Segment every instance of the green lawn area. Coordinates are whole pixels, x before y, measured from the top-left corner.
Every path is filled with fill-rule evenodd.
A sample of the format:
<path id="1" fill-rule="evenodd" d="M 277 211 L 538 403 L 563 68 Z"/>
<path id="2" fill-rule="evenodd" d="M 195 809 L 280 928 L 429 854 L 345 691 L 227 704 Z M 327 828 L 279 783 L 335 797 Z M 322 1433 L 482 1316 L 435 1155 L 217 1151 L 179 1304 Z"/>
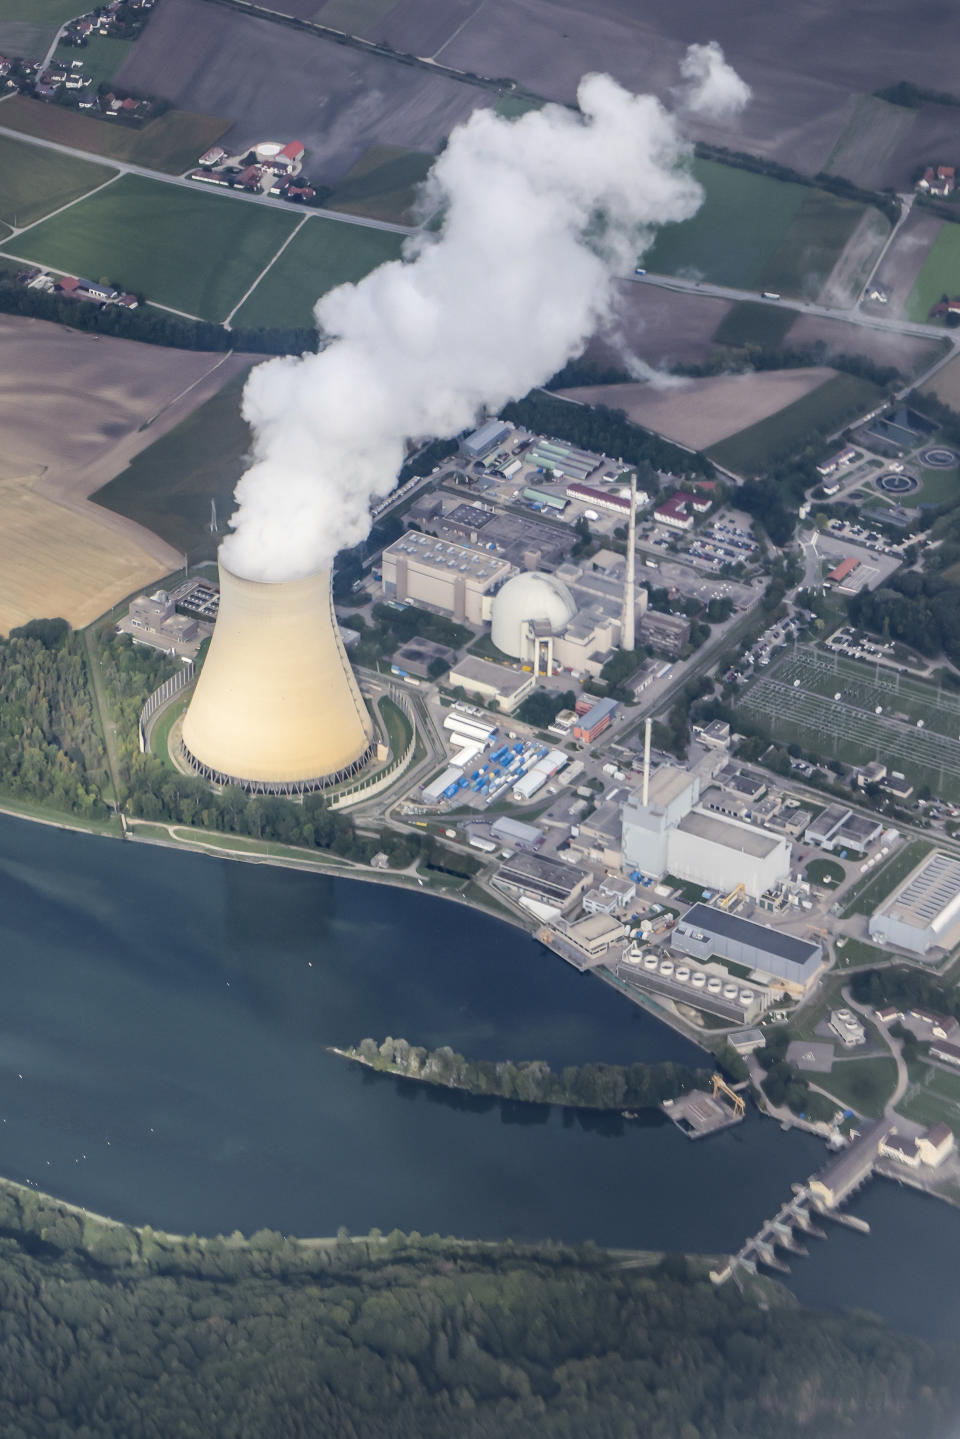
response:
<path id="1" fill-rule="evenodd" d="M 714 342 L 736 346 L 753 345 L 775 348 L 781 345 L 797 317 L 796 312 L 788 307 L 767 303 L 745 301 L 734 304 L 719 325 L 712 338 Z"/>
<path id="2" fill-rule="evenodd" d="M 229 119 L 171 109 L 141 128 L 121 126 L 70 109 L 21 96 L 16 96 L 3 102 L 2 126 L 109 159 L 117 159 L 176 174 L 193 166 L 200 155 L 225 133 L 232 123 Z"/>
<path id="3" fill-rule="evenodd" d="M 762 271 L 759 282 L 761 288 L 815 300 L 865 211 L 864 204 L 842 199 L 822 190 L 808 189 L 782 243 Z"/>
<path id="4" fill-rule="evenodd" d="M 16 242 L 16 255 L 95 279 L 106 276 L 125 289 L 145 293 L 148 299 L 202 318 L 217 321 L 225 317 L 299 221 L 297 216 L 221 196 L 194 192 L 136 176 L 124 175 L 115 184 L 42 223 Z"/>
<path id="5" fill-rule="evenodd" d="M 0 219 L 20 227 L 31 224 L 108 180 L 118 173 L 110 167 L 72 157 L 0 134 L 0 172 L 4 176 L 0 190 Z M 4 115 L 0 109 L 0 122 Z"/>
<path id="6" fill-rule="evenodd" d="M 81 59 L 83 63 L 83 75 L 91 77 L 92 83 L 85 92 L 95 98 L 99 84 L 111 85 L 114 76 L 130 53 L 134 42 L 111 36 L 97 36 L 89 38 L 86 47 L 79 50 L 63 48 L 57 52 L 59 58 L 64 57 L 68 65 L 72 59 Z"/>
<path id="7" fill-rule="evenodd" d="M 327 202 L 328 207 L 354 214 L 404 224 L 411 223 L 410 212 L 415 196 L 415 188 L 425 177 L 435 158 L 432 154 L 386 146 L 371 146 L 335 187 Z"/>
<path id="8" fill-rule="evenodd" d="M 928 319 L 930 310 L 945 293 L 952 297 L 960 295 L 960 226 L 949 222 L 944 222 L 911 291 L 906 304 L 906 316 L 909 320 L 924 321 Z"/>
<path id="9" fill-rule="evenodd" d="M 315 216 L 309 219 L 234 317 L 232 324 L 237 327 L 261 328 L 302 326 L 311 324 L 313 306 L 320 296 L 341 283 L 357 281 L 384 262 L 400 257 L 403 236 Z"/>
<path id="10" fill-rule="evenodd" d="M 157 721 L 150 735 L 150 751 L 172 770 L 175 768 L 169 754 L 169 736 L 175 722 L 185 713 L 190 696 L 169 705 Z"/>
<path id="11" fill-rule="evenodd" d="M 537 110 L 542 108 L 544 101 L 507 95 L 500 98 L 495 107 L 495 113 L 503 118 L 514 119 L 532 110 Z"/>
<path id="12" fill-rule="evenodd" d="M 944 471 L 921 467 L 921 487 L 907 498 L 911 507 L 917 505 L 939 505 L 960 499 L 960 472 L 956 469 Z"/>
<path id="13" fill-rule="evenodd" d="M 847 969 L 860 966 L 871 965 L 877 965 L 886 961 L 888 957 L 887 953 L 880 948 L 864 941 L 848 937 L 845 944 L 840 948 L 834 945 L 837 967 Z"/>
<path id="14" fill-rule="evenodd" d="M 412 729 L 409 719 L 395 702 L 387 697 L 379 699 L 378 707 L 381 717 L 386 728 L 393 758 L 399 758 L 405 751 L 412 736 Z"/>
<path id="15" fill-rule="evenodd" d="M 739 474 L 750 476 L 761 473 L 777 460 L 785 458 L 813 441 L 817 436 L 831 433 L 847 421 L 879 404 L 883 396 L 881 390 L 870 382 L 846 373 L 839 373 L 777 413 L 720 442 L 708 451 L 709 458 Z"/>
<path id="16" fill-rule="evenodd" d="M 139 522 L 195 561 L 200 550 L 212 554 L 218 540 L 209 531 L 211 498 L 215 501 L 221 529 L 233 510 L 233 490 L 243 470 L 251 433 L 240 412 L 240 397 L 246 374 L 238 376 L 155 443 L 139 453 L 125 470 L 92 496 L 96 503 Z"/>
<path id="17" fill-rule="evenodd" d="M 844 1060 L 838 1058 L 829 1074 L 818 1074 L 810 1076 L 813 1082 L 836 1098 L 840 1103 L 867 1117 L 879 1117 L 887 1100 L 894 1091 L 897 1075 L 896 1064 L 891 1056 Z"/>
<path id="18" fill-rule="evenodd" d="M 871 873 L 848 893 L 843 913 L 844 918 L 854 914 L 871 914 L 934 846 L 924 840 L 914 840 L 879 868 Z"/>
<path id="19" fill-rule="evenodd" d="M 845 879 L 845 871 L 839 863 L 831 860 L 817 858 L 806 867 L 805 878 L 812 884 L 825 887 L 834 887 Z"/>
<path id="20" fill-rule="evenodd" d="M 924 1087 L 930 1092 L 934 1093 L 960 1107 L 960 1074 L 950 1072 L 944 1069 L 931 1065 L 927 1067 L 928 1078 Z"/>
<path id="21" fill-rule="evenodd" d="M 929 1127 L 941 1122 L 946 1123 L 960 1138 L 960 1111 L 955 1103 L 925 1087 L 909 1091 L 897 1105 L 897 1111 L 906 1118 Z"/>

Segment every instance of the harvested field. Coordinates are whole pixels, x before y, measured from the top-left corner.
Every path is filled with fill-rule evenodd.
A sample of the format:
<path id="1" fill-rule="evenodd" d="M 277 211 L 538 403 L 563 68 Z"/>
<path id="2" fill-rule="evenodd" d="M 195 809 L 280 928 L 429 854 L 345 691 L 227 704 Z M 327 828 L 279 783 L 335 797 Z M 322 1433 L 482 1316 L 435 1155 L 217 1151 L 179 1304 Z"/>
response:
<path id="1" fill-rule="evenodd" d="M 414 204 L 417 186 L 422 182 L 434 160 L 435 156 L 388 146 L 372 146 L 342 179 L 327 200 L 327 207 L 353 214 L 401 224 L 411 224 L 411 208 Z"/>
<path id="2" fill-rule="evenodd" d="M 624 410 L 632 421 L 693 449 L 705 449 L 772 415 L 821 386 L 836 373 L 826 367 L 719 376 L 684 381 L 674 387 L 660 389 L 645 383 L 576 388 L 561 393 L 590 405 L 603 404 Z"/>
<path id="3" fill-rule="evenodd" d="M 943 402 L 960 412 L 960 355 L 945 365 L 923 388 L 925 393 L 933 393 Z"/>
<path id="4" fill-rule="evenodd" d="M 881 188 L 890 183 L 891 161 L 905 137 L 914 127 L 917 113 L 902 106 L 894 105 L 867 94 L 859 96 L 855 108 L 824 169 L 830 174 L 842 176 L 866 187 Z"/>
<path id="5" fill-rule="evenodd" d="M 108 159 L 121 160 L 178 175 L 195 163 L 200 154 L 223 135 L 230 122 L 211 114 L 194 114 L 171 109 L 141 129 L 115 126 L 68 109 L 17 95 L 4 102 L 0 114 L 0 127 L 68 146 Z"/>
<path id="6" fill-rule="evenodd" d="M 958 115 L 955 106 L 925 105 L 918 109 L 903 112 L 911 117 L 911 124 L 903 129 L 899 143 L 889 157 L 878 184 L 904 190 L 909 188 L 919 162 L 928 158 L 949 163 L 943 157 L 955 155 L 957 141 Z M 955 82 L 942 88 L 957 93 L 958 87 Z"/>
<path id="7" fill-rule="evenodd" d="M 898 233 L 892 246 L 885 256 L 876 276 L 876 282 L 889 293 L 889 303 L 882 307 L 882 313 L 888 313 L 897 318 L 906 318 L 907 306 L 918 277 L 944 223 L 933 216 L 914 209 Z"/>
<path id="8" fill-rule="evenodd" d="M 810 345 L 822 340 L 827 346 L 826 363 L 830 362 L 831 355 L 844 353 L 861 355 L 882 366 L 894 366 L 906 377 L 920 373 L 933 363 L 939 352 L 939 344 L 936 340 L 900 335 L 893 332 L 874 330 L 839 319 L 835 320 L 800 314 L 790 332 L 790 342 L 799 345 Z"/>
<path id="9" fill-rule="evenodd" d="M 946 294 L 951 298 L 960 296 L 960 225 L 949 222 L 939 222 L 941 227 L 907 299 L 905 309 L 908 320 L 924 321 L 929 318 L 931 308 Z"/>
<path id="10" fill-rule="evenodd" d="M 789 456 L 813 441 L 818 434 L 825 436 L 840 428 L 843 424 L 870 409 L 880 401 L 882 393 L 876 385 L 842 372 L 836 375 L 777 413 L 714 445 L 710 451 L 710 458 L 737 474 L 748 476 L 761 474 L 774 463 Z"/>
<path id="11" fill-rule="evenodd" d="M 686 292 L 672 291 L 640 282 L 624 281 L 618 287 L 614 325 L 611 331 L 599 334 L 590 341 L 586 351 L 587 357 L 598 364 L 624 366 L 624 350 L 655 366 L 667 367 L 680 363 L 700 363 L 710 355 L 713 334 L 732 307 L 729 302 Z"/>
<path id="12" fill-rule="evenodd" d="M 0 134 L 0 172 L 3 176 L 3 184 L 0 190 L 0 218 L 23 228 L 116 176 L 117 172 L 109 167 L 77 159 L 15 139 Z"/>
<path id="13" fill-rule="evenodd" d="M 445 0 L 441 3 L 426 3 L 422 0 L 398 0 L 377 29 L 377 36 L 396 48 L 425 57 L 438 59 L 443 48 L 461 27 L 483 7 L 483 0 Z M 322 13 L 318 19 L 327 24 Z"/>
<path id="14" fill-rule="evenodd" d="M 134 89 L 143 87 L 182 107 L 229 117 L 233 123 L 225 143 L 238 151 L 265 137 L 301 139 L 306 148 L 305 171 L 314 182 L 337 183 L 371 146 L 386 145 L 434 153 L 455 123 L 488 99 L 478 88 L 303 33 L 281 24 L 245 16 L 199 0 L 163 0 L 118 76 L 118 84 Z"/>
<path id="15" fill-rule="evenodd" d="M 398 234 L 351 225 L 322 217 L 311 217 L 290 243 L 234 317 L 232 323 L 239 327 L 259 328 L 305 326 L 312 324 L 312 311 L 316 300 L 328 290 L 341 283 L 358 280 L 385 261 L 399 258 L 404 238 Z"/>
<path id="16" fill-rule="evenodd" d="M 110 277 L 124 288 L 145 293 L 149 299 L 204 319 L 223 321 L 297 224 L 300 216 L 126 174 L 114 184 L 15 239 L 15 254 L 72 273 Z"/>
<path id="17" fill-rule="evenodd" d="M 0 340 L 6 361 L 0 383 L 0 424 L 5 439 L 0 464 L 0 631 L 34 617 L 60 613 L 74 625 L 86 624 L 137 586 L 173 569 L 180 559 L 168 545 L 139 526 L 90 504 L 87 497 L 151 441 L 192 411 L 248 363 L 247 357 L 216 357 L 75 332 L 37 320 L 0 316 Z M 54 406 L 58 424 L 48 423 Z"/>

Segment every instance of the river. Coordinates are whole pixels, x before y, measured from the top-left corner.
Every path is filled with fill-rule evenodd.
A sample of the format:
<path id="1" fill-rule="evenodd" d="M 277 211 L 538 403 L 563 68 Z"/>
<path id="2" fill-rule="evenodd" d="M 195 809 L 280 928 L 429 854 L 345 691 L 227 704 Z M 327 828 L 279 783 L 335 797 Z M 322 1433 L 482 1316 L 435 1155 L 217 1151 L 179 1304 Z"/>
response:
<path id="1" fill-rule="evenodd" d="M 700 1064 L 700 1051 L 595 979 L 580 975 L 520 931 L 490 917 L 423 894 L 76 834 L 0 815 L 0 1173 L 111 1216 L 176 1232 L 215 1233 L 268 1227 L 302 1235 L 393 1228 L 488 1238 L 593 1240 L 602 1245 L 717 1253 L 733 1251 L 825 1157 L 819 1140 L 750 1115 L 742 1125 L 695 1144 L 658 1117 L 639 1123 L 478 1100 L 371 1073 L 325 1052 L 324 1046 L 392 1034 L 429 1047 L 447 1043 L 473 1057 L 544 1058 L 553 1064 L 664 1059 Z M 875 1227 L 869 1239 L 837 1228 L 794 1268 L 797 1290 L 807 1302 L 871 1309 L 926 1334 L 960 1318 L 952 1284 L 933 1279 L 960 1234 L 960 1216 L 945 1205 L 877 1181 L 856 1204 Z"/>

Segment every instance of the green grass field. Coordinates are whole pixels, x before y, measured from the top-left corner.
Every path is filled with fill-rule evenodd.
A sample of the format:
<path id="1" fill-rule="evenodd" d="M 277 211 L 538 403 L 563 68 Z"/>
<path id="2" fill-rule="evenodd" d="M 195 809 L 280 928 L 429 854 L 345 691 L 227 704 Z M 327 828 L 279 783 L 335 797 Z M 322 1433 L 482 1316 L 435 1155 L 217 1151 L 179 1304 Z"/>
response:
<path id="1" fill-rule="evenodd" d="M 867 942 L 848 937 L 842 948 L 834 946 L 836 963 L 837 968 L 843 968 L 848 969 L 861 966 L 878 965 L 886 961 L 888 957 L 885 951 Z"/>
<path id="2" fill-rule="evenodd" d="M 714 283 L 755 290 L 770 289 L 788 295 L 811 297 L 818 293 L 863 213 L 864 207 L 809 187 L 777 180 L 713 161 L 695 159 L 692 172 L 703 186 L 707 197 L 697 214 L 687 222 L 666 225 L 659 233 L 644 262 L 651 272 L 673 274 L 695 273 Z"/>
<path id="3" fill-rule="evenodd" d="M 139 522 L 195 561 L 201 552 L 212 554 L 218 541 L 209 531 L 211 498 L 215 501 L 221 529 L 233 510 L 233 490 L 245 466 L 244 461 L 251 434 L 240 413 L 240 396 L 245 376 L 241 374 L 169 432 L 135 457 L 127 469 L 92 496 L 96 503 Z"/>
<path id="4" fill-rule="evenodd" d="M 8 223 L 23 227 L 31 224 L 108 180 L 118 172 L 109 167 L 82 160 L 5 136 L 0 136 L 0 174 L 4 175 L 0 189 L 0 217 Z"/>
<path id="5" fill-rule="evenodd" d="M 314 216 L 301 229 L 231 321 L 237 327 L 261 328 L 311 325 L 313 305 L 322 294 L 341 283 L 358 280 L 385 261 L 399 258 L 403 240 L 401 235 Z"/>
<path id="6" fill-rule="evenodd" d="M 117 159 L 176 174 L 181 173 L 195 164 L 200 154 L 222 136 L 232 123 L 228 119 L 170 109 L 142 128 L 124 127 L 73 110 L 20 96 L 3 102 L 2 126 L 109 159 Z"/>
<path id="7" fill-rule="evenodd" d="M 863 204 L 842 199 L 822 190 L 808 189 L 781 244 L 762 271 L 759 282 L 760 288 L 815 300 L 867 208 Z"/>
<path id="8" fill-rule="evenodd" d="M 405 751 L 412 737 L 412 727 L 406 715 L 394 701 L 383 696 L 378 703 L 379 712 L 387 732 L 393 758 L 399 758 Z"/>
<path id="9" fill-rule="evenodd" d="M 28 22 L 39 25 L 48 24 L 55 28 L 82 13 L 82 6 L 78 7 L 76 0 L 0 0 L 0 22 Z"/>
<path id="10" fill-rule="evenodd" d="M 107 189 L 42 223 L 16 242 L 16 255 L 96 279 L 106 276 L 126 289 L 145 293 L 148 299 L 208 320 L 222 321 L 298 223 L 298 216 L 222 196 L 195 192 L 128 174 Z"/>
<path id="11" fill-rule="evenodd" d="M 931 248 L 906 302 L 906 317 L 910 320 L 927 321 L 931 309 L 945 293 L 952 298 L 960 295 L 960 226 L 946 221 Z"/>
<path id="12" fill-rule="evenodd" d="M 845 877 L 845 871 L 839 863 L 831 860 L 818 858 L 807 865 L 804 877 L 811 883 L 822 887 L 831 888 L 835 887 L 842 882 Z"/>
<path id="13" fill-rule="evenodd" d="M 435 157 L 430 154 L 386 146 L 373 146 L 366 151 L 348 173 L 340 180 L 327 200 L 327 208 L 401 224 L 411 223 L 410 211 L 415 198 L 415 189 L 425 177 Z"/>
<path id="14" fill-rule="evenodd" d="M 898 853 L 871 872 L 848 893 L 842 917 L 848 917 L 854 914 L 871 914 L 920 862 L 932 850 L 932 845 L 925 841 L 917 840 L 908 844 Z"/>
<path id="15" fill-rule="evenodd" d="M 841 372 L 777 413 L 720 442 L 708 451 L 709 458 L 739 474 L 750 477 L 761 473 L 765 468 L 799 450 L 820 435 L 826 435 L 839 428 L 847 421 L 879 404 L 882 398 L 882 391 L 870 382 Z"/>
<path id="16" fill-rule="evenodd" d="M 86 92 L 95 98 L 99 84 L 111 85 L 114 76 L 130 53 L 134 42 L 115 37 L 98 35 L 89 39 L 87 45 L 80 50 L 60 50 L 58 54 L 73 59 L 83 59 L 83 75 L 91 77 L 92 83 Z"/>
<path id="17" fill-rule="evenodd" d="M 911 507 L 918 505 L 940 505 L 960 499 L 960 470 L 955 469 L 947 471 L 937 470 L 921 467 L 921 488 L 908 496 L 907 500 Z"/>
<path id="18" fill-rule="evenodd" d="M 714 342 L 735 346 L 754 345 L 775 348 L 781 345 L 797 317 L 796 312 L 788 307 L 773 304 L 747 301 L 734 304 L 719 325 L 712 338 Z"/>
<path id="19" fill-rule="evenodd" d="M 817 1086 L 825 1090 L 842 1104 L 867 1117 L 879 1117 L 888 1098 L 893 1094 L 897 1077 L 896 1063 L 891 1056 L 858 1059 L 838 1060 L 828 1075 L 817 1074 L 812 1077 Z"/>

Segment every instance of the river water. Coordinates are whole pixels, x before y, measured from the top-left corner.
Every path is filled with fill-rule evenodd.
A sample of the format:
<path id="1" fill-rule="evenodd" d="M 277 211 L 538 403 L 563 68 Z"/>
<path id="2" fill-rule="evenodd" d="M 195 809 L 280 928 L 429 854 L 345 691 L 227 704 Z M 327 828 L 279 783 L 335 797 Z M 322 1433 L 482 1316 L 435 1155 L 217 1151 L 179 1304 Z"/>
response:
<path id="1" fill-rule="evenodd" d="M 825 1158 L 821 1142 L 751 1115 L 743 1125 L 694 1144 L 661 1119 L 638 1123 L 477 1100 L 378 1075 L 328 1054 L 323 1047 L 392 1034 L 429 1047 L 446 1043 L 475 1058 L 544 1058 L 553 1064 L 671 1059 L 700 1064 L 701 1052 L 596 979 L 578 974 L 521 932 L 492 918 L 426 895 L 81 835 L 0 816 L 0 1173 L 111 1216 L 176 1232 L 216 1233 L 268 1227 L 302 1235 L 398 1228 L 474 1237 L 592 1239 L 601 1245 L 711 1252 L 734 1251 Z M 870 1238 L 836 1228 L 794 1267 L 796 1291 L 809 1303 L 868 1308 L 926 1334 L 960 1328 L 960 1306 L 942 1260 L 960 1238 L 960 1216 L 945 1205 L 877 1181 L 854 1206 L 874 1227 Z"/>

